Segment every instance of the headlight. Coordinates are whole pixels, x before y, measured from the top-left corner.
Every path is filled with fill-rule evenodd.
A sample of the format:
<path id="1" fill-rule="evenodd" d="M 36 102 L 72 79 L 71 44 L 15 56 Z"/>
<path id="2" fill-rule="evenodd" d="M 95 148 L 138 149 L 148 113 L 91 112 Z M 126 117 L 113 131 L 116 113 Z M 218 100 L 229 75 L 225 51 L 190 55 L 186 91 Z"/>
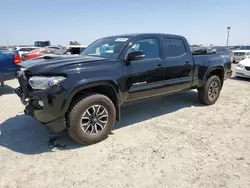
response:
<path id="1" fill-rule="evenodd" d="M 30 86 L 34 89 L 46 89 L 50 87 L 58 84 L 67 78 L 64 77 L 62 76 L 44 77 L 46 76 L 34 76 L 30 78 L 29 81 Z"/>
<path id="2" fill-rule="evenodd" d="M 236 65 L 236 66 L 240 68 L 244 68 L 244 65 L 243 65 L 239 63 Z"/>

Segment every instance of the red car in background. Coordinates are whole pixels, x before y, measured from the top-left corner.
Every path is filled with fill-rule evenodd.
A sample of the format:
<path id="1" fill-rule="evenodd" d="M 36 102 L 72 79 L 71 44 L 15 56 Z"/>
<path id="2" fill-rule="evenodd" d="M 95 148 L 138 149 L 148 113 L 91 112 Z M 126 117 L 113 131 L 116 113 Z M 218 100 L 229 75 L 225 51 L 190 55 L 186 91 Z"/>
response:
<path id="1" fill-rule="evenodd" d="M 54 54 L 54 52 L 58 49 L 56 48 L 50 48 L 46 47 L 48 48 L 42 48 L 33 50 L 28 53 L 22 55 L 22 61 L 24 61 L 40 57 L 46 55 L 50 54 Z"/>

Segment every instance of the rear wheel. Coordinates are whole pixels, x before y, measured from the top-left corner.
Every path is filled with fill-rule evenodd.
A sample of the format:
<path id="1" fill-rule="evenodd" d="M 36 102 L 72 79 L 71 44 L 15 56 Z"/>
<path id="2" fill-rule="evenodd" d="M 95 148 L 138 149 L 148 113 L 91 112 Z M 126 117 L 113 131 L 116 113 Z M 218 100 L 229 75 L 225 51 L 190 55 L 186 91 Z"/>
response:
<path id="1" fill-rule="evenodd" d="M 215 103 L 219 97 L 221 89 L 221 81 L 219 77 L 215 75 L 209 77 L 204 86 L 198 89 L 198 92 L 199 100 L 202 104 L 211 105 Z"/>
<path id="2" fill-rule="evenodd" d="M 108 137 L 108 135 L 112 129 L 114 125 L 115 121 L 116 113 L 114 105 L 110 99 L 107 96 L 99 94 L 92 94 L 77 100 L 70 110 L 68 114 L 68 131 L 70 136 L 76 141 L 81 144 L 91 144 L 96 143 L 103 140 Z"/>

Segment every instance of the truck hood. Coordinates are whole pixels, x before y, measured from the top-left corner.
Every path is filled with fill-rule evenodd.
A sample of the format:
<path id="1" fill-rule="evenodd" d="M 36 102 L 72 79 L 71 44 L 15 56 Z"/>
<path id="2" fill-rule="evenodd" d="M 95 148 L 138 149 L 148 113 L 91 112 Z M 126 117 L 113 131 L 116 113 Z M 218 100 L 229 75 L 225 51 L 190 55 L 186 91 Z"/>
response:
<path id="1" fill-rule="evenodd" d="M 248 59 L 245 59 L 239 62 L 239 64 L 246 66 L 249 66 L 250 68 L 250 58 L 246 58 Z"/>
<path id="2" fill-rule="evenodd" d="M 22 62 L 18 65 L 21 67 L 27 69 L 32 72 L 49 72 L 57 68 L 64 66 L 75 64 L 91 62 L 96 61 L 103 61 L 107 58 L 88 56 L 81 56 L 83 55 L 77 56 L 63 55 L 61 56 L 44 56 L 40 58 L 30 60 Z"/>

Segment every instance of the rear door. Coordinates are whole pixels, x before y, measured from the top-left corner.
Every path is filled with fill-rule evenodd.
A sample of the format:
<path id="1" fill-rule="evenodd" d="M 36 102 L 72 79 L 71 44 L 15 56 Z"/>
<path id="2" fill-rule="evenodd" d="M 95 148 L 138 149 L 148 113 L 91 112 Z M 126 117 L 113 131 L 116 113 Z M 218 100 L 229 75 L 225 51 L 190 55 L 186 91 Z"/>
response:
<path id="1" fill-rule="evenodd" d="M 149 97 L 163 94 L 164 90 L 165 79 L 164 68 L 164 60 L 160 56 L 160 42 L 158 38 L 146 38 L 140 39 L 136 41 L 128 51 L 127 53 L 133 51 L 141 51 L 145 54 L 145 58 L 143 60 L 131 61 L 128 65 L 124 65 L 124 69 L 125 75 L 127 75 L 125 79 L 128 92 L 126 102 L 135 100 Z"/>
<path id="2" fill-rule="evenodd" d="M 190 50 L 188 49 L 186 41 L 180 38 L 176 38 L 172 37 L 174 38 L 163 38 L 165 60 L 165 62 L 166 68 L 165 66 L 166 86 L 166 93 L 171 92 L 180 91 L 191 87 L 192 83 L 193 74 L 194 66 L 192 55 L 190 54 Z"/>

